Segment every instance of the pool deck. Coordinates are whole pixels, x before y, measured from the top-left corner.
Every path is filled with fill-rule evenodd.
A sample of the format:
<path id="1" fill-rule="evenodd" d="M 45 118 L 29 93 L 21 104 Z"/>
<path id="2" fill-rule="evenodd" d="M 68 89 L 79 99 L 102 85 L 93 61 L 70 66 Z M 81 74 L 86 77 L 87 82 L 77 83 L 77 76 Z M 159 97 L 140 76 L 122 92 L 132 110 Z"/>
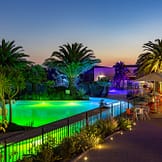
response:
<path id="1" fill-rule="evenodd" d="M 137 122 L 136 126 L 134 126 L 132 131 L 125 131 L 123 135 L 119 134 L 115 134 L 114 136 L 114 140 L 113 141 L 108 138 L 106 139 L 104 143 L 100 145 L 100 149 L 96 147 L 89 150 L 78 157 L 71 162 L 162 162 L 162 111 L 159 112 L 161 113 L 154 113 L 150 114 L 151 118 L 151 120 L 147 120 L 137 121 Z M 162 110 L 162 106 L 160 106 L 159 110 Z"/>
<path id="2" fill-rule="evenodd" d="M 114 135 L 114 139 L 112 142 L 110 139 L 106 139 L 105 143 L 101 144 L 101 149 L 95 148 L 92 149 L 83 154 L 77 159 L 72 162 L 85 162 L 84 158 L 86 157 L 88 158 L 87 162 L 162 162 L 162 118 L 152 118 L 151 120 L 139 121 L 138 121 L 136 126 L 134 127 L 132 131 L 127 131 L 122 135 L 118 134 Z"/>

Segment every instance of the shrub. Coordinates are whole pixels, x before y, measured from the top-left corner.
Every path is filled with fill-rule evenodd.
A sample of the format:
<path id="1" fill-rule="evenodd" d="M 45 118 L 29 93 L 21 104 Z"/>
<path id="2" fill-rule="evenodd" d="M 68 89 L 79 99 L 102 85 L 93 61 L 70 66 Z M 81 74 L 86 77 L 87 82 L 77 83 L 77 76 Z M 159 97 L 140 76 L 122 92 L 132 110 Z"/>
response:
<path id="1" fill-rule="evenodd" d="M 56 155 L 54 154 L 53 147 L 52 147 L 47 143 L 40 146 L 42 147 L 38 148 L 40 149 L 37 155 L 34 159 L 35 161 L 40 162 L 53 162 L 58 159 Z"/>
<path id="2" fill-rule="evenodd" d="M 21 160 L 17 160 L 17 162 L 34 162 L 32 157 L 23 157 L 23 159 Z"/>
<path id="3" fill-rule="evenodd" d="M 3 131 L 1 132 L 5 133 L 8 126 L 8 121 L 6 120 L 4 120 L 3 123 L 0 123 L 0 132 Z"/>
<path id="4" fill-rule="evenodd" d="M 119 129 L 123 130 L 127 130 L 131 128 L 132 124 L 130 120 L 123 117 L 121 117 L 117 119 L 112 118 L 104 120 L 100 120 L 95 123 L 95 124 L 87 126 L 81 129 L 80 133 L 78 133 L 70 137 L 65 137 L 59 145 L 56 145 L 54 139 L 48 136 L 48 140 L 45 144 L 38 147 L 38 154 L 29 157 L 25 157 L 17 162 L 58 162 L 62 161 L 63 162 L 67 162 L 71 159 L 75 157 L 89 149 L 104 141 L 104 138 L 109 135 L 111 135 L 111 134 Z"/>
<path id="5" fill-rule="evenodd" d="M 129 119 L 123 117 L 119 117 L 121 118 L 118 118 L 118 124 L 120 129 L 123 130 L 129 130 L 132 126 L 132 121 Z"/>
<path id="6" fill-rule="evenodd" d="M 82 97 L 83 96 L 87 93 L 86 92 L 83 88 L 79 88 L 81 89 L 78 89 L 77 93 L 78 97 Z"/>
<path id="7" fill-rule="evenodd" d="M 55 152 L 56 144 L 55 139 L 49 136 L 47 141 L 43 144 L 39 146 L 38 145 L 37 152 L 38 152 L 36 156 L 33 156 L 33 160 L 35 160 L 32 162 L 53 162 L 60 159 L 60 158 L 56 151 Z"/>
<path id="8" fill-rule="evenodd" d="M 111 134 L 117 130 L 118 128 L 118 121 L 116 119 L 112 118 L 108 119 L 106 121 L 106 136 L 110 135 Z"/>
<path id="9" fill-rule="evenodd" d="M 75 149 L 74 144 L 73 137 L 66 137 L 62 140 L 61 144 L 57 147 L 58 156 L 59 156 L 61 160 L 65 161 L 70 159 L 73 155 L 75 153 Z"/>
<path id="10" fill-rule="evenodd" d="M 107 130 L 106 120 L 98 120 L 95 124 L 94 126 L 97 128 L 96 134 L 97 136 L 101 136 L 103 138 L 106 136 L 107 132 L 106 128 Z"/>
<path id="11" fill-rule="evenodd" d="M 96 124 L 88 126 L 82 129 L 80 133 L 81 135 L 82 136 L 83 136 L 86 141 L 87 139 L 87 144 L 88 148 L 94 147 L 95 146 L 102 141 L 103 141 L 103 137 L 101 133 L 103 131 L 97 126 L 97 122 Z"/>

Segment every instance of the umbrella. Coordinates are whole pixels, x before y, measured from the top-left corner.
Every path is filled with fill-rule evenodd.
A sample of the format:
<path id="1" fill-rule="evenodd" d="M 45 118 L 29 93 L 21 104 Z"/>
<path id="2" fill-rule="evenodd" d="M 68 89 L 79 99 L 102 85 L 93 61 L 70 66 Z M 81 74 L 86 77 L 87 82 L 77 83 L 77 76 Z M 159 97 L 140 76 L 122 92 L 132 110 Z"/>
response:
<path id="1" fill-rule="evenodd" d="M 137 79 L 135 80 L 138 81 L 162 81 L 162 73 L 154 72 L 149 74 L 148 74 L 144 76 Z"/>
<path id="2" fill-rule="evenodd" d="M 155 81 L 162 82 L 162 73 L 154 72 L 152 73 L 151 73 L 137 79 L 135 80 L 138 81 L 154 81 L 154 90 L 153 95 L 154 93 L 154 100 L 155 98 L 156 93 L 155 88 Z M 156 109 L 158 108 L 156 107 L 155 107 Z"/>

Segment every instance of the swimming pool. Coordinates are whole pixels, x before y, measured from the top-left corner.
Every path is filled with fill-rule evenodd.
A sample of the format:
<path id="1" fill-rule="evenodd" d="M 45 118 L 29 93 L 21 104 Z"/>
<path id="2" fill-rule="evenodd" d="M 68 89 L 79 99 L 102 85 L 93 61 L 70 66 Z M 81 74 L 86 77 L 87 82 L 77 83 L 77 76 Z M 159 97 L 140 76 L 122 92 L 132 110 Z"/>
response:
<path id="1" fill-rule="evenodd" d="M 36 127 L 50 123 L 56 121 L 87 111 L 99 107 L 99 103 L 101 99 L 104 99 L 105 102 L 109 104 L 110 103 L 119 104 L 119 101 L 106 98 L 99 98 L 92 97 L 88 100 L 83 100 L 77 101 L 73 100 L 67 101 L 28 101 L 20 100 L 22 101 L 17 101 L 13 104 L 12 105 L 12 122 L 23 126 L 31 126 Z M 7 106 L 6 104 L 7 108 L 8 110 L 8 104 Z"/>
<path id="2" fill-rule="evenodd" d="M 72 136 L 74 134 L 79 132 L 82 127 L 86 126 L 88 119 L 88 124 L 92 124 L 96 122 L 102 115 L 102 119 L 108 116 L 107 115 L 116 116 L 125 111 L 128 106 L 128 102 L 122 101 L 114 100 L 106 98 L 95 98 L 94 97 L 89 100 L 79 101 L 16 101 L 12 106 L 12 114 L 13 122 L 20 125 L 25 126 L 33 126 L 39 128 L 32 129 L 28 131 L 24 131 L 23 133 L 17 134 L 17 136 L 12 136 L 6 139 L 8 142 L 6 146 L 2 144 L 0 148 L 0 161 L 4 161 L 13 162 L 21 158 L 25 155 L 32 154 L 36 154 L 39 146 L 50 138 L 54 138 L 57 145 L 66 137 Z M 61 119 L 67 118 L 74 115 L 91 110 L 98 108 L 101 99 L 103 99 L 111 108 L 104 111 L 100 114 L 94 114 L 87 117 L 82 118 L 78 120 L 73 121 L 70 123 L 71 119 L 74 120 L 73 118 L 62 120 Z M 46 125 L 45 124 L 51 123 L 52 121 L 52 126 Z M 8 110 L 9 105 L 6 105 Z M 59 122 L 53 122 L 57 120 Z M 63 120 L 66 123 L 62 123 Z M 38 127 L 43 126 L 44 127 Z"/>

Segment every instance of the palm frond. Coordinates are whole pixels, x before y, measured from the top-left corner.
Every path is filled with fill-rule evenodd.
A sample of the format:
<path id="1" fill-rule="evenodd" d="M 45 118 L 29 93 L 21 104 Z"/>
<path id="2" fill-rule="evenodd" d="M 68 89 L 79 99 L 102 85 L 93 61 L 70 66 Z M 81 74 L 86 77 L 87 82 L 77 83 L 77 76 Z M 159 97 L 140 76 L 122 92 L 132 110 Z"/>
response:
<path id="1" fill-rule="evenodd" d="M 156 38 L 155 43 L 154 43 L 150 41 L 149 42 L 144 44 L 143 46 L 144 50 L 144 53 L 143 53 L 139 55 L 136 63 L 138 67 L 137 69 L 137 73 L 140 73 L 137 75 L 140 75 L 144 73 L 146 74 L 152 72 L 162 71 L 162 64 L 161 66 L 162 62 L 162 40 L 158 39 L 157 40 Z"/>

